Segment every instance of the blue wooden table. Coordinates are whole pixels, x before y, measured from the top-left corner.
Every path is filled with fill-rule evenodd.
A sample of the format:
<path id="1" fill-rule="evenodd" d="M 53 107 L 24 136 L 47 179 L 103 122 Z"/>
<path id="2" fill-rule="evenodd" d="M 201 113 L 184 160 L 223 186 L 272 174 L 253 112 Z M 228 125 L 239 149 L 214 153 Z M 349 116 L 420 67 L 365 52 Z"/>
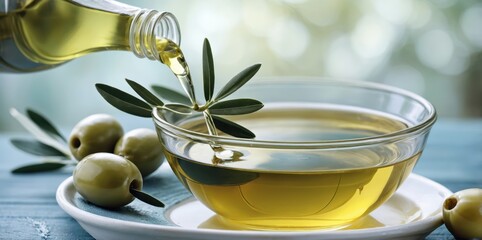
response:
<path id="1" fill-rule="evenodd" d="M 14 134 L 0 134 L 0 239 L 93 239 L 90 235 L 81 228 L 79 224 L 62 210 L 57 204 L 55 198 L 55 193 L 58 186 L 62 181 L 71 175 L 71 168 L 53 172 L 22 175 L 16 175 L 9 173 L 12 168 L 29 163 L 36 162 L 39 158 L 23 153 L 16 149 L 9 143 L 9 139 L 14 136 L 30 137 L 25 133 L 16 133 Z M 446 120 L 442 119 L 436 123 L 428 141 L 426 149 L 414 171 L 419 174 L 441 183 L 451 190 L 455 191 L 475 187 L 482 188 L 482 119 L 474 120 Z M 452 235 L 442 226 L 430 234 L 427 239 L 453 239 Z"/>

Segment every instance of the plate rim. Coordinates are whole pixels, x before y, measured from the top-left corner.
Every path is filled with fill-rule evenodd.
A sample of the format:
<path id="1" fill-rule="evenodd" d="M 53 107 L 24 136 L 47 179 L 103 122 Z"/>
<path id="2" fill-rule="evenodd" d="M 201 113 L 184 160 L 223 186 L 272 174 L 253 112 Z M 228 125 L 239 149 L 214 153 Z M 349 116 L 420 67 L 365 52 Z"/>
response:
<path id="1" fill-rule="evenodd" d="M 362 229 L 353 229 L 341 231 L 328 231 L 324 230 L 302 231 L 266 231 L 244 230 L 200 229 L 186 228 L 175 226 L 136 222 L 107 217 L 89 212 L 79 208 L 73 202 L 73 198 L 69 200 L 69 196 L 76 193 L 75 187 L 73 185 L 73 178 L 71 175 L 61 183 L 57 189 L 56 194 L 56 200 L 58 204 L 64 211 L 78 222 L 83 227 L 83 223 L 95 222 L 99 225 L 106 229 L 118 230 L 127 228 L 130 229 L 143 229 L 151 231 L 159 231 L 168 234 L 200 234 L 216 236 L 220 237 L 225 236 L 260 237 L 315 237 L 352 237 L 363 233 L 365 237 L 387 235 L 395 237 L 398 236 L 405 236 L 408 228 L 412 234 L 423 231 L 429 226 L 433 227 L 434 229 L 442 224 L 442 210 L 435 215 L 429 216 L 420 220 L 400 225 L 381 227 Z M 444 198 L 449 196 L 454 193 L 441 184 L 415 173 L 411 173 L 409 177 L 430 187 L 437 190 L 437 192 L 442 193 Z"/>

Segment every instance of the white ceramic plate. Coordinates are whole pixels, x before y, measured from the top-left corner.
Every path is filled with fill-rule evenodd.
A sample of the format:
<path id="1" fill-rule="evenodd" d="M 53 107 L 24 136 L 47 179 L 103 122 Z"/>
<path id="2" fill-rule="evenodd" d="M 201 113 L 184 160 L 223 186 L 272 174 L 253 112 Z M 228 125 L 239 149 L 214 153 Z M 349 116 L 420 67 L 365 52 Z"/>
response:
<path id="1" fill-rule="evenodd" d="M 302 239 L 306 240 L 315 239 L 419 239 L 425 237 L 442 224 L 441 208 L 443 200 L 453 193 L 438 183 L 412 173 L 405 182 L 388 201 L 368 216 L 353 225 L 349 229 L 339 230 L 282 232 L 268 231 L 253 231 L 230 229 L 217 220 L 216 215 L 193 198 L 189 198 L 172 205 L 168 208 L 157 212 L 145 211 L 144 214 L 154 214 L 166 220 L 170 224 L 163 224 L 138 221 L 134 219 L 121 219 L 104 214 L 92 210 L 93 206 L 87 208 L 78 201 L 80 197 L 74 188 L 71 176 L 58 187 L 56 198 L 60 207 L 76 220 L 90 234 L 97 239 L 124 239 L 128 240 L 137 239 L 181 239 L 185 240 L 192 239 L 228 240 L 247 239 Z"/>

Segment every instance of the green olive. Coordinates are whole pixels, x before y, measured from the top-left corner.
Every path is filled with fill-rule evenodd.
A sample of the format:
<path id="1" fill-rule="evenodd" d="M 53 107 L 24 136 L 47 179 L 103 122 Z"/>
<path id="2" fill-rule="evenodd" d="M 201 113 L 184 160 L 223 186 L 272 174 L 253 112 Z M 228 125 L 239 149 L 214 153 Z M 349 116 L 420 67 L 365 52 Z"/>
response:
<path id="1" fill-rule="evenodd" d="M 151 129 L 143 128 L 139 128 L 128 132 L 118 141 L 115 147 L 114 153 L 128 159 L 136 165 L 144 178 L 156 170 L 164 161 L 162 146 L 155 131 Z"/>
<path id="2" fill-rule="evenodd" d="M 106 152 L 113 153 L 115 145 L 119 138 L 121 138 L 123 134 L 123 129 L 119 122 L 111 116 L 106 114 L 94 114 L 83 119 L 74 127 L 69 138 L 69 147 L 74 157 L 79 160 L 90 154 L 100 152 Z"/>
<path id="3" fill-rule="evenodd" d="M 473 188 L 460 191 L 447 198 L 444 202 L 443 207 L 443 217 L 446 227 L 456 238 L 465 239 L 482 239 L 482 189 L 478 188 Z"/>
<path id="4" fill-rule="evenodd" d="M 135 198 L 130 192 L 130 188 L 141 191 L 143 183 L 142 176 L 137 168 L 133 163 L 122 157 L 111 153 L 94 153 L 86 157 L 78 163 L 73 173 L 73 183 L 78 193 L 86 200 L 98 206 L 106 208 L 116 208 L 121 207 L 132 202 Z"/>

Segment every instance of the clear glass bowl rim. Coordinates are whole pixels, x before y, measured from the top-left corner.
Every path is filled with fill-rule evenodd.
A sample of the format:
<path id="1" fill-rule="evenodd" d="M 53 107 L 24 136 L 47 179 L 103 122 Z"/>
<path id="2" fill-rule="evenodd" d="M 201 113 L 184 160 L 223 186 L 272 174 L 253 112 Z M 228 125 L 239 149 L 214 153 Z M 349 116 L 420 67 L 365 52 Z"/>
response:
<path id="1" fill-rule="evenodd" d="M 363 138 L 336 140 L 297 142 L 283 141 L 274 141 L 239 138 L 224 136 L 214 136 L 181 128 L 166 121 L 159 116 L 158 109 L 154 108 L 152 112 L 152 117 L 155 125 L 172 136 L 208 144 L 230 145 L 235 146 L 266 148 L 299 149 L 326 149 L 352 147 L 359 147 L 363 146 L 390 143 L 421 134 L 429 130 L 435 122 L 437 118 L 437 114 L 434 106 L 426 99 L 412 92 L 399 88 L 378 83 L 364 81 L 342 80 L 336 80 L 324 78 L 310 77 L 266 77 L 251 80 L 250 86 L 263 85 L 272 84 L 276 82 L 286 84 L 315 84 L 332 85 L 362 88 L 396 94 L 407 97 L 419 103 L 425 107 L 429 113 L 427 118 L 420 122 L 408 128 L 386 134 Z"/>

